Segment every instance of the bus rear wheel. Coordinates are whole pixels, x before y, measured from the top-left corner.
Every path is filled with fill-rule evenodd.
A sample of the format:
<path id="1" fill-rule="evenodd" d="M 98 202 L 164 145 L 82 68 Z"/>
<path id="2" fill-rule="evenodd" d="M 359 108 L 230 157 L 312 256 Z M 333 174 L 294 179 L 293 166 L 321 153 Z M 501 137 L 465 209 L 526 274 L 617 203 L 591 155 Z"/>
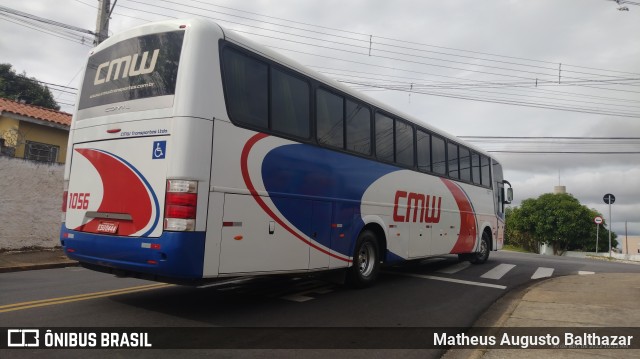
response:
<path id="1" fill-rule="evenodd" d="M 361 232 L 357 240 L 354 253 L 352 266 L 348 270 L 346 279 L 349 286 L 355 288 L 363 288 L 371 286 L 376 280 L 380 269 L 380 251 L 377 239 L 375 233 L 369 229 Z"/>

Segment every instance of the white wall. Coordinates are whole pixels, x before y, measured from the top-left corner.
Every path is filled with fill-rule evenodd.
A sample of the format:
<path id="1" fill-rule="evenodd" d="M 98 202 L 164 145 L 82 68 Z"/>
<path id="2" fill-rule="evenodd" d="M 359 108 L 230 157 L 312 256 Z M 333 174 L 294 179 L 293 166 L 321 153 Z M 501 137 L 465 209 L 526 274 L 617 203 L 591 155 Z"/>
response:
<path id="1" fill-rule="evenodd" d="M 63 174 L 64 166 L 57 164 L 50 165 L 31 162 L 4 156 L 0 156 L 0 250 L 13 250 L 31 247 L 43 247 L 50 248 L 60 245 L 59 236 L 61 221 L 61 210 L 63 186 Z"/>

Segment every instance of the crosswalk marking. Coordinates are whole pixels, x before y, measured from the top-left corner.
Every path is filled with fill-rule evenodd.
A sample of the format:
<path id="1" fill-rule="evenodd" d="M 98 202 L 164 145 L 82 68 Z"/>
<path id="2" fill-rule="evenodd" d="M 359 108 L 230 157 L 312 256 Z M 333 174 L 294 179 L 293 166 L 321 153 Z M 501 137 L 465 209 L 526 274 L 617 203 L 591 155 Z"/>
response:
<path id="1" fill-rule="evenodd" d="M 467 261 L 463 261 L 465 262 L 460 262 L 456 264 L 442 269 L 437 271 L 439 273 L 449 274 L 453 274 L 465 269 L 471 265 L 471 263 Z"/>
<path id="2" fill-rule="evenodd" d="M 395 273 L 396 275 L 400 275 L 409 277 L 427 279 L 461 284 L 477 286 L 492 288 L 505 290 L 507 288 L 506 286 L 487 283 L 462 280 L 457 279 L 440 277 L 438 276 L 424 275 L 408 273 Z"/>
<path id="3" fill-rule="evenodd" d="M 271 298 L 278 298 L 293 302 L 301 303 L 318 299 L 318 296 L 334 292 L 337 288 L 334 284 L 330 284 L 324 281 L 310 280 L 303 278 L 295 278 L 290 282 L 274 287 L 269 285 L 256 287 L 243 285 L 247 279 L 232 279 L 222 282 L 204 285 L 198 288 L 212 288 L 218 291 L 234 291 L 238 293 L 265 296 Z M 468 261 L 460 262 L 450 262 L 441 264 L 449 266 L 435 270 L 442 265 L 431 265 L 431 273 L 452 275 L 461 272 L 465 277 L 473 276 L 477 278 L 492 280 L 500 280 L 515 268 L 516 264 L 501 263 L 482 274 L 476 270 L 464 271 L 472 265 Z M 504 290 L 509 286 L 497 284 L 458 279 L 447 276 L 388 271 L 382 273 L 445 282 Z M 537 267 L 531 276 L 531 280 L 552 277 L 555 272 L 555 268 L 547 267 Z M 520 267 L 518 273 L 510 277 L 520 277 L 531 274 L 530 269 L 536 268 L 525 265 Z M 585 275 L 596 274 L 591 271 L 577 271 L 578 275 Z M 429 262 L 441 262 L 442 258 L 434 257 L 427 260 Z"/>
<path id="4" fill-rule="evenodd" d="M 531 279 L 537 279 L 542 278 L 551 277 L 554 271 L 554 268 L 540 267 L 538 267 L 538 268 L 534 274 L 532 275 Z"/>
<path id="5" fill-rule="evenodd" d="M 301 295 L 290 295 L 281 297 L 283 299 L 296 302 L 304 302 L 315 299 L 316 298 L 312 297 Z"/>
<path id="6" fill-rule="evenodd" d="M 481 278 L 489 279 L 493 279 L 497 280 L 501 278 L 508 272 L 516 266 L 512 264 L 501 264 L 482 275 Z"/>

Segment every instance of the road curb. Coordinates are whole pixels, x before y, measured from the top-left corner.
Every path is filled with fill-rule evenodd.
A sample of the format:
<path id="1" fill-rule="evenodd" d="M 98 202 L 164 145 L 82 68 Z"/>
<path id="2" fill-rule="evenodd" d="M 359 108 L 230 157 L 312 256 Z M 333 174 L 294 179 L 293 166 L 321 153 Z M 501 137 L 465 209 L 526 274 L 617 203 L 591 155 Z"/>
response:
<path id="1" fill-rule="evenodd" d="M 20 265 L 16 265 L 8 267 L 0 267 L 0 273 L 6 273 L 24 271 L 32 270 L 51 269 L 69 267 L 79 266 L 79 262 L 57 262 L 55 263 L 44 263 L 36 264 Z"/>

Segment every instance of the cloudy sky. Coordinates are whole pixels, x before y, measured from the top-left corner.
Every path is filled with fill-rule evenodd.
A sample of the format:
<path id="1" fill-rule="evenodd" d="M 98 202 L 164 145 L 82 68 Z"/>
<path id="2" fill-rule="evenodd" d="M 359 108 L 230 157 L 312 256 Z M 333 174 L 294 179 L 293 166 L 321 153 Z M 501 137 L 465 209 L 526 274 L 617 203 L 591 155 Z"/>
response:
<path id="1" fill-rule="evenodd" d="M 147 22 L 169 18 L 202 16 L 213 19 L 331 77 L 344 82 L 400 110 L 457 136 L 479 136 L 468 140 L 496 155 L 505 166 L 505 176 L 514 186 L 517 205 L 521 200 L 550 192 L 560 183 L 584 204 L 608 216 L 608 208 L 601 199 L 605 193 L 616 195 L 613 211 L 613 229 L 623 237 L 626 221 L 630 235 L 640 235 L 640 1 L 627 1 L 628 11 L 618 10 L 621 6 L 610 0 L 304 0 L 256 0 L 234 1 L 212 0 L 118 0 L 111 18 L 110 34 Z M 95 30 L 98 0 L 0 0 L 0 63 L 11 63 L 15 70 L 49 83 L 64 112 L 73 112 L 80 73 L 93 39 L 91 35 L 31 20 L 11 12 L 15 10 L 91 31 Z"/>

